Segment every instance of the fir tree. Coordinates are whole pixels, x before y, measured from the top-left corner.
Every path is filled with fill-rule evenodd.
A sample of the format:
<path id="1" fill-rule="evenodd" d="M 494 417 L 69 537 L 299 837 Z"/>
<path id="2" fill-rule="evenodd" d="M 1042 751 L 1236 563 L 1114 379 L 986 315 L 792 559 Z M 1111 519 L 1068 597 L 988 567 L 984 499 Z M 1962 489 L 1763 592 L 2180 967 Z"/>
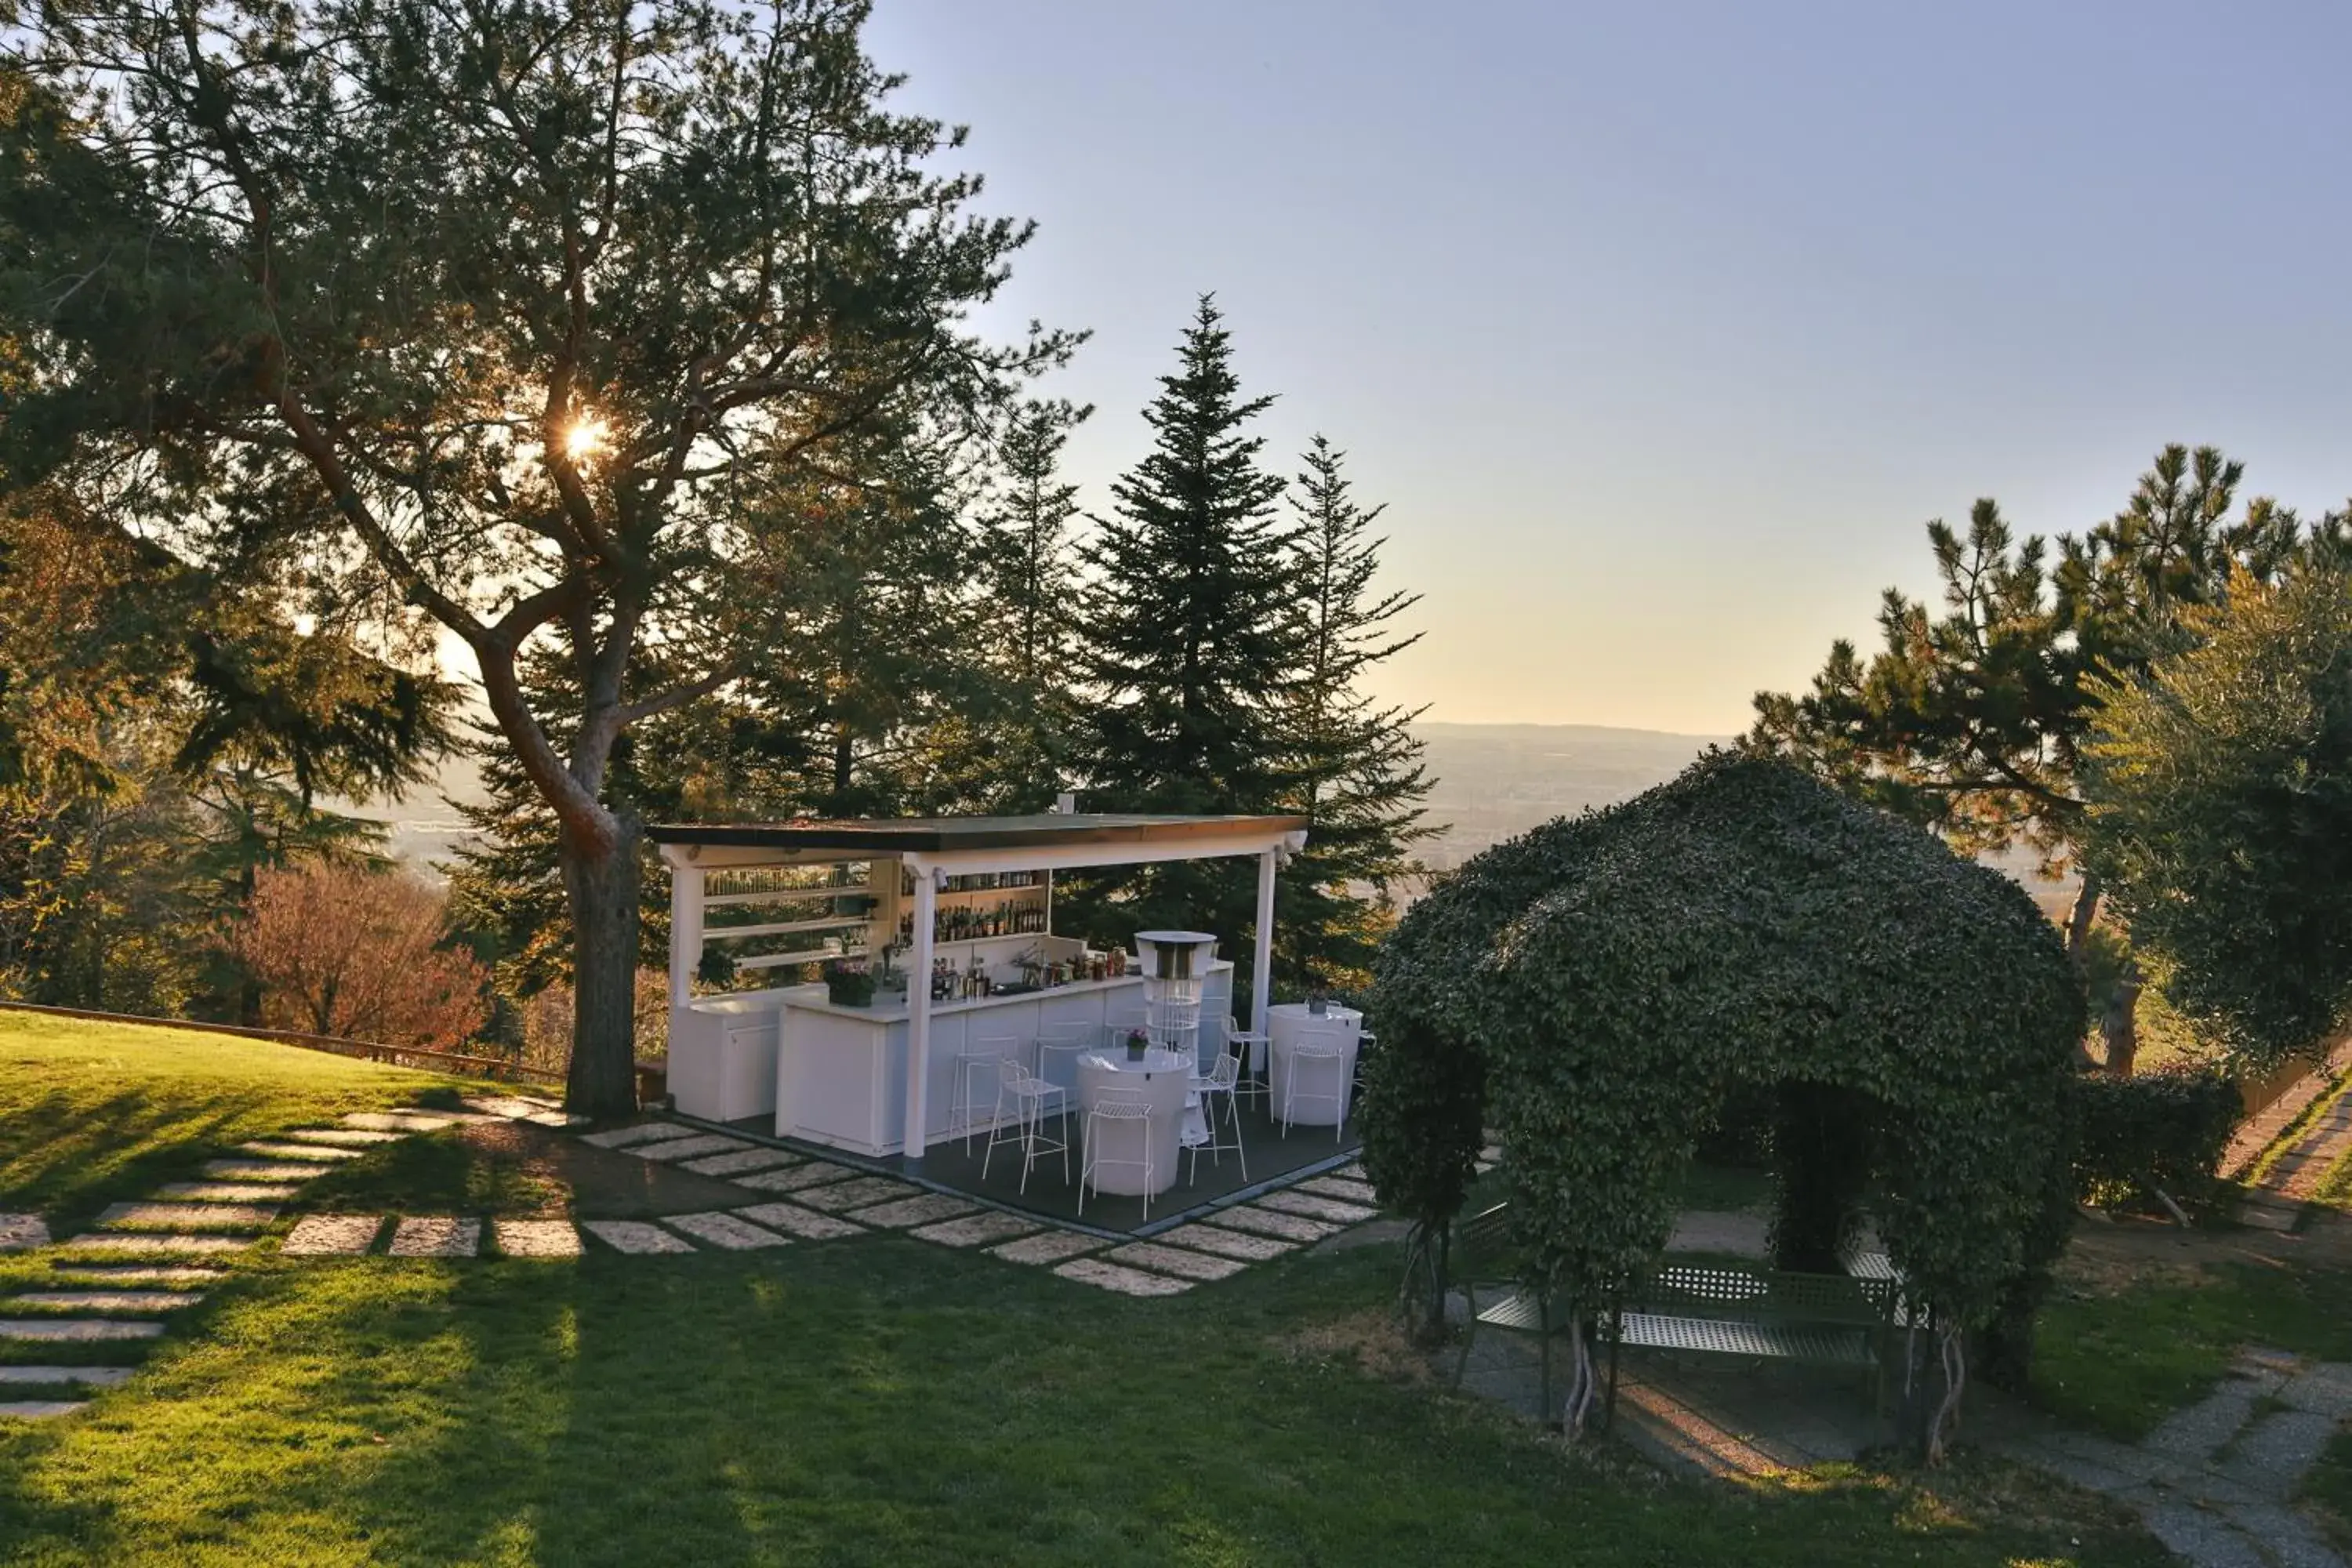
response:
<path id="1" fill-rule="evenodd" d="M 1072 768 L 1071 747 L 1078 710 L 1075 697 L 1080 583 L 1072 531 L 1079 517 L 1076 486 L 1062 480 L 1058 463 L 1071 430 L 1093 412 L 1061 400 L 1024 402 L 1009 419 L 997 452 L 1002 479 L 996 504 L 983 517 L 992 615 L 999 618 L 1003 719 L 989 729 L 986 803 L 991 809 L 1017 812 L 1043 810 L 1051 804 Z"/>
<path id="2" fill-rule="evenodd" d="M 1367 984 L 1372 952 L 1395 919 L 1392 888 L 1416 869 L 1411 846 L 1433 835 L 1420 805 L 1429 790 L 1421 742 L 1409 728 L 1420 711 L 1379 705 L 1359 689 L 1367 670 L 1418 642 L 1421 633 L 1398 633 L 1392 625 L 1420 596 L 1375 587 L 1383 540 L 1370 531 L 1385 508 L 1359 506 L 1344 471 L 1344 455 L 1318 434 L 1312 441 L 1291 499 L 1297 516 L 1305 627 L 1304 664 L 1292 700 L 1292 752 L 1300 773 L 1292 807 L 1313 819 L 1307 848 L 1285 872 L 1276 952 L 1277 976 L 1287 985 L 1357 989 Z"/>
<path id="3" fill-rule="evenodd" d="M 1082 659 L 1092 700 L 1083 735 L 1090 804 L 1098 809 L 1189 814 L 1276 811 L 1297 790 L 1286 721 L 1303 652 L 1296 532 L 1276 508 L 1284 482 L 1259 466 L 1263 440 L 1244 431 L 1273 399 L 1242 397 L 1226 331 L 1212 297 L 1203 296 L 1180 346 L 1181 364 L 1144 415 L 1156 435 L 1154 450 L 1112 489 L 1118 505 L 1084 553 L 1094 573 L 1087 597 Z M 1116 939 L 1135 929 L 1172 922 L 1213 931 L 1237 952 L 1254 923 L 1254 895 L 1246 868 L 1211 861 L 1149 866 L 1087 885 L 1094 900 L 1073 900 L 1097 935 Z"/>

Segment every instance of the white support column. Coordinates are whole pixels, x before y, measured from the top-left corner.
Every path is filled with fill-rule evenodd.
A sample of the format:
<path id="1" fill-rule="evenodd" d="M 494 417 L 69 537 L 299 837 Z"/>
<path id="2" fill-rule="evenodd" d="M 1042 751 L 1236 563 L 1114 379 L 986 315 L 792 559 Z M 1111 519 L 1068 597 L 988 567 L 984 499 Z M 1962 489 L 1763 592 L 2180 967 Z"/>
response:
<path id="1" fill-rule="evenodd" d="M 1280 850 L 1269 848 L 1260 854 L 1252 980 L 1253 1007 L 1251 1028 L 1261 1036 L 1267 1033 L 1276 875 Z"/>
<path id="2" fill-rule="evenodd" d="M 692 982 L 699 968 L 703 944 L 703 923 L 706 872 L 698 866 L 673 864 L 671 868 L 672 885 L 671 921 L 668 968 L 669 1004 L 674 1016 L 686 1008 L 692 997 Z"/>
<path id="3" fill-rule="evenodd" d="M 929 865 L 912 867 L 915 882 L 912 943 L 908 958 L 908 1075 L 902 1153 L 909 1162 L 921 1160 L 927 1141 L 927 1095 L 931 1003 L 930 992 L 938 880 L 936 870 Z"/>

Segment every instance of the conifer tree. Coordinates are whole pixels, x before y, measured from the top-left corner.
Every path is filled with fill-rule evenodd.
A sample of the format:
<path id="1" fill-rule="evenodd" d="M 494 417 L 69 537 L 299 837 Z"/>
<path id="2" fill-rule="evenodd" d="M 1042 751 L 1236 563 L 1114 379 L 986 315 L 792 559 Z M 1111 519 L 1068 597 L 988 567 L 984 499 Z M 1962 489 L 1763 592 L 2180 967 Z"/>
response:
<path id="1" fill-rule="evenodd" d="M 1260 466 L 1263 439 L 1245 431 L 1273 399 L 1243 397 L 1232 362 L 1231 340 L 1212 296 L 1203 295 L 1180 345 L 1180 363 L 1144 414 L 1156 437 L 1153 450 L 1112 489 L 1117 504 L 1084 552 L 1093 574 L 1086 600 L 1081 661 L 1090 691 L 1082 737 L 1089 805 L 1097 809 L 1187 814 L 1275 811 L 1294 796 L 1297 783 L 1286 724 L 1304 649 L 1296 531 L 1276 507 L 1285 484 Z M 1214 931 L 1235 952 L 1254 925 L 1254 894 L 1244 868 L 1215 862 L 1170 862 L 1088 881 L 1070 907 L 1098 937 L 1119 941 L 1131 931 L 1175 921 Z"/>
<path id="2" fill-rule="evenodd" d="M 1000 721 L 984 727 L 987 752 L 985 802 L 991 809 L 1015 812 L 1039 811 L 1050 805 L 1070 773 L 1077 709 L 1073 688 L 1076 671 L 1080 584 L 1073 532 L 1079 515 L 1076 486 L 1062 479 L 1059 460 L 1072 429 L 1093 411 L 1064 401 L 1034 400 L 1020 404 L 1008 421 L 997 451 L 1002 478 L 996 502 L 983 516 L 988 580 L 997 627 L 991 639 L 1001 650 Z"/>
<path id="3" fill-rule="evenodd" d="M 1290 499 L 1299 521 L 1297 544 L 1305 621 L 1304 662 L 1292 701 L 1292 743 L 1298 769 L 1294 808 L 1313 819 L 1307 848 L 1285 872 L 1276 952 L 1277 973 L 1287 985 L 1357 988 L 1368 984 L 1371 954 L 1395 917 L 1392 887 L 1414 869 L 1411 846 L 1433 833 L 1420 805 L 1429 788 L 1421 742 L 1409 728 L 1419 711 L 1378 704 L 1360 689 L 1366 671 L 1419 641 L 1420 633 L 1399 633 L 1392 625 L 1420 596 L 1375 587 L 1383 539 L 1370 533 L 1385 506 L 1361 507 L 1343 469 L 1345 455 L 1318 434 L 1312 441 Z"/>

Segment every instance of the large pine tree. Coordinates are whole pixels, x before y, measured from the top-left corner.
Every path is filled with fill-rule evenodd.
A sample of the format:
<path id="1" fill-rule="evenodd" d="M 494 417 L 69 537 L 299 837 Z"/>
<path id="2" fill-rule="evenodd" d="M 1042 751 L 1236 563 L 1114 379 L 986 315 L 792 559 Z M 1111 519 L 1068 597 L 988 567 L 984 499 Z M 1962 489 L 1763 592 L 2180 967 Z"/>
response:
<path id="1" fill-rule="evenodd" d="M 1358 989 L 1369 983 L 1371 956 L 1394 920 L 1393 887 L 1415 870 L 1411 847 L 1433 834 L 1420 804 L 1430 789 L 1420 741 L 1409 728 L 1419 711 L 1379 704 L 1360 689 L 1367 671 L 1420 640 L 1393 625 L 1420 595 L 1376 587 L 1382 539 L 1370 532 L 1385 508 L 1359 505 L 1344 470 L 1345 455 L 1318 434 L 1312 441 L 1290 499 L 1297 513 L 1305 625 L 1304 665 L 1292 699 L 1291 731 L 1299 773 L 1293 807 L 1313 819 L 1307 847 L 1284 875 L 1276 953 L 1277 979 L 1286 986 Z"/>
<path id="2" fill-rule="evenodd" d="M 1093 410 L 1057 400 L 1034 400 L 1019 405 L 1008 420 L 996 454 L 1001 475 L 994 502 L 982 515 L 992 629 L 986 645 L 998 649 L 998 716 L 978 730 L 982 798 L 990 810 L 1018 812 L 1044 810 L 1070 778 L 1078 706 L 1075 692 L 1081 584 L 1074 533 L 1080 516 L 1076 486 L 1063 479 L 1059 462 L 1071 430 Z"/>
<path id="3" fill-rule="evenodd" d="M 1286 722 L 1304 650 L 1297 530 L 1277 507 L 1285 484 L 1260 465 L 1263 439 L 1245 431 L 1273 399 L 1244 397 L 1233 366 L 1230 337 L 1212 296 L 1203 296 L 1180 345 L 1180 363 L 1144 414 L 1156 437 L 1153 450 L 1112 489 L 1117 505 L 1084 552 L 1093 574 L 1085 606 L 1081 661 L 1090 688 L 1081 738 L 1091 808 L 1182 814 L 1279 811 L 1299 784 Z M 1230 952 L 1243 950 L 1254 924 L 1254 891 L 1247 867 L 1213 861 L 1147 866 L 1087 884 L 1072 909 L 1097 937 L 1120 941 L 1134 930 L 1178 924 L 1215 931 Z"/>

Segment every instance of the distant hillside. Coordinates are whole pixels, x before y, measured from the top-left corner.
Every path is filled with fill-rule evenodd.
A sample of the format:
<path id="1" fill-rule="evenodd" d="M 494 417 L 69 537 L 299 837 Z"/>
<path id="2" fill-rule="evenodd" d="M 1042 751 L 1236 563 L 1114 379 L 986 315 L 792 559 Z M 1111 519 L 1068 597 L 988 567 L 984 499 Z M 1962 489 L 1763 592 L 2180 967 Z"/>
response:
<path id="1" fill-rule="evenodd" d="M 1623 800 L 1677 774 L 1707 746 L 1731 739 L 1590 725 L 1422 723 L 1414 728 L 1425 744 L 1429 770 L 1435 783 L 1427 805 L 1432 822 L 1448 825 L 1441 837 L 1423 847 L 1422 858 L 1435 869 L 1450 869 L 1480 850 L 1553 818 Z"/>

